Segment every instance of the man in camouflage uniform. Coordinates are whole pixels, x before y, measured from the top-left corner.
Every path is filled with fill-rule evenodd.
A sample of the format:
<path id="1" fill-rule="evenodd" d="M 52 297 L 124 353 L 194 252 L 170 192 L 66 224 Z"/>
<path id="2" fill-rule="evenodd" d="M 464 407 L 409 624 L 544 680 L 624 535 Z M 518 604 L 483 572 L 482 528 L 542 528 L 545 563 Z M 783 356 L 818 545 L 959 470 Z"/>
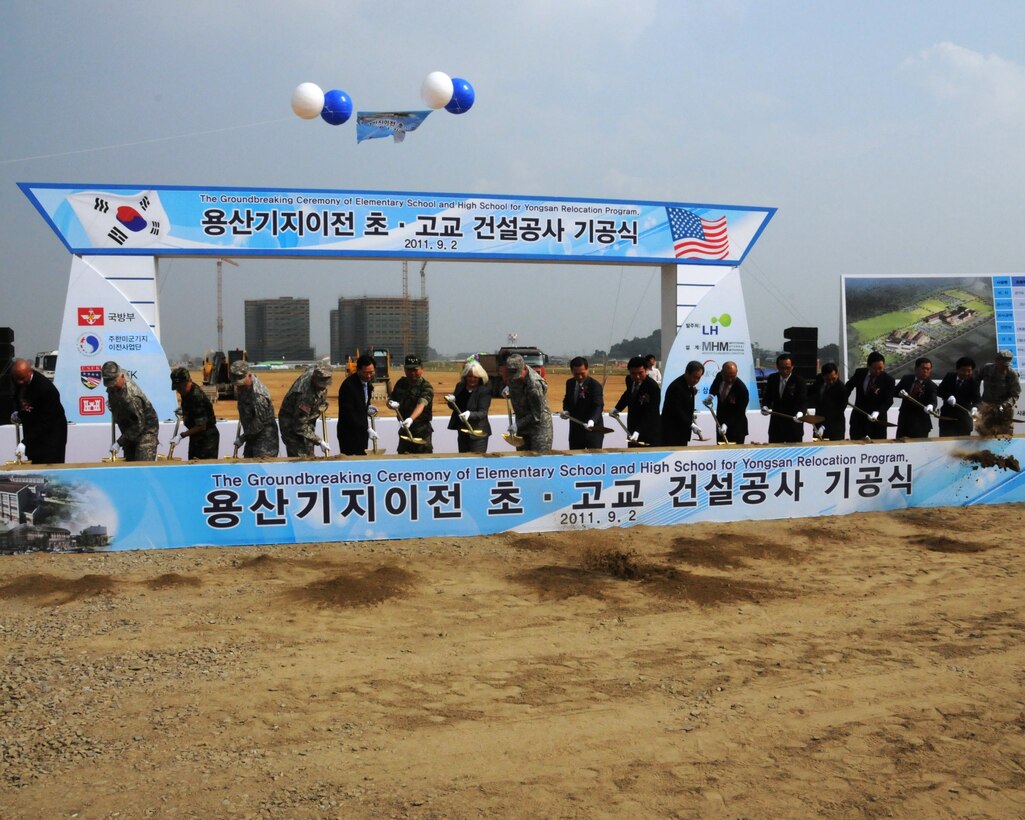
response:
<path id="1" fill-rule="evenodd" d="M 171 387 L 180 395 L 180 413 L 185 429 L 172 438 L 172 443 L 176 448 L 181 440 L 187 438 L 189 445 L 188 460 L 215 459 L 219 456 L 219 432 L 216 425 L 216 418 L 212 403 L 205 393 L 192 382 L 189 371 L 184 367 L 176 367 L 170 373 Z"/>
<path id="2" fill-rule="evenodd" d="M 103 382 L 107 390 L 108 404 L 112 417 L 121 433 L 111 451 L 113 455 L 119 447 L 122 451 L 126 461 L 155 461 L 158 443 L 159 422 L 154 408 L 138 385 L 113 361 L 107 361 L 102 368 Z"/>
<path id="3" fill-rule="evenodd" d="M 518 354 L 511 354 L 506 361 L 509 383 L 507 388 L 514 414 L 514 421 L 508 430 L 510 434 L 520 436 L 525 442 L 516 449 L 522 451 L 545 452 L 552 450 L 553 430 L 551 413 L 547 403 L 547 384 L 533 369 L 527 366 L 522 356 Z"/>
<path id="4" fill-rule="evenodd" d="M 434 390 L 429 381 L 423 377 L 422 361 L 418 355 L 410 354 L 405 357 L 404 365 L 405 375 L 398 380 L 389 398 L 388 406 L 398 413 L 402 427 L 400 431 L 397 454 L 424 454 L 433 452 L 432 437 L 433 429 L 431 422 Z M 403 437 L 407 432 L 411 437 L 423 439 L 423 443 L 417 444 L 409 441 Z"/>
<path id="5" fill-rule="evenodd" d="M 329 444 L 319 435 L 317 424 L 328 405 L 327 390 L 332 378 L 332 371 L 328 365 L 319 364 L 310 368 L 295 381 L 286 395 L 279 410 L 278 419 L 281 435 L 288 457 L 313 457 L 315 447 L 321 447 L 326 458 L 330 456 Z"/>
<path id="6" fill-rule="evenodd" d="M 230 368 L 231 377 L 234 384 L 240 423 L 240 431 L 234 443 L 236 448 L 243 448 L 243 458 L 270 458 L 277 457 L 279 453 L 278 427 L 269 393 L 267 389 L 257 377 L 250 371 L 248 361 L 235 361 Z"/>
<path id="7" fill-rule="evenodd" d="M 1021 391 L 1018 374 L 1011 368 L 1013 353 L 1009 350 L 999 350 L 993 362 L 982 367 L 979 377 L 983 384 L 976 429 L 980 436 L 1013 436 L 1013 420 L 1017 404 Z"/>

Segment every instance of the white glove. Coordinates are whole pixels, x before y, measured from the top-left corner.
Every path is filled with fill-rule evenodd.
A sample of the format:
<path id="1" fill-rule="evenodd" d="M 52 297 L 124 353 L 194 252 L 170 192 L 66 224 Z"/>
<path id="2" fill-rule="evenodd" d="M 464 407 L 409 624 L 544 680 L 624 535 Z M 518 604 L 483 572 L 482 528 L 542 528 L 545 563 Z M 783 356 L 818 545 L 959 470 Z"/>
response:
<path id="1" fill-rule="evenodd" d="M 819 425 L 814 428 L 815 437 L 820 439 L 824 438 L 825 433 L 825 429 L 823 425 Z"/>
<path id="2" fill-rule="evenodd" d="M 907 391 L 902 389 L 899 393 L 899 395 L 903 398 L 909 398 L 909 393 L 908 395 Z"/>
<path id="3" fill-rule="evenodd" d="M 454 404 L 456 400 L 456 398 L 454 394 L 448 394 L 444 397 L 446 401 Z"/>
<path id="4" fill-rule="evenodd" d="M 559 413 L 559 417 L 564 420 L 568 420 L 570 416 L 569 412 L 567 411 L 562 411 Z"/>
<path id="5" fill-rule="evenodd" d="M 620 417 L 620 411 L 615 408 L 609 412 L 610 417 L 615 419 Z"/>
<path id="6" fill-rule="evenodd" d="M 177 407 L 174 411 L 175 417 L 176 415 L 179 419 L 183 417 L 183 411 L 181 407 Z"/>
<path id="7" fill-rule="evenodd" d="M 459 418 L 464 422 L 468 422 L 468 419 L 470 415 L 470 411 L 464 411 L 460 413 L 459 414 Z"/>
<path id="8" fill-rule="evenodd" d="M 182 437 L 181 433 L 172 436 L 170 443 L 175 446 L 181 443 Z"/>
<path id="9" fill-rule="evenodd" d="M 586 429 L 590 431 L 594 429 L 595 425 L 594 419 L 590 419 L 586 424 Z"/>
<path id="10" fill-rule="evenodd" d="M 956 403 L 956 399 L 954 395 L 951 395 L 945 400 L 946 404 L 952 406 Z"/>
<path id="11" fill-rule="evenodd" d="M 370 440 L 377 441 L 379 437 L 377 432 L 373 428 L 369 428 L 367 432 L 368 432 L 368 436 Z"/>
<path id="12" fill-rule="evenodd" d="M 879 411 L 873 411 L 869 416 L 870 419 L 874 421 L 878 420 L 879 416 Z"/>
<path id="13" fill-rule="evenodd" d="M 26 448 L 24 443 L 19 443 L 16 448 L 15 454 L 16 458 L 20 460 L 25 457 L 26 452 Z"/>
<path id="14" fill-rule="evenodd" d="M 512 436 L 517 435 L 517 427 L 514 421 L 509 425 L 508 430 L 508 434 Z"/>
<path id="15" fill-rule="evenodd" d="M 761 410 L 762 415 L 767 416 L 771 414 L 771 410 L 767 407 L 762 405 Z"/>
<path id="16" fill-rule="evenodd" d="M 925 408 L 926 412 L 930 413 L 934 413 L 934 408 L 933 404 L 929 404 L 925 406 Z"/>
<path id="17" fill-rule="evenodd" d="M 637 442 L 639 439 L 639 431 L 633 431 L 627 439 L 632 442 Z"/>
<path id="18" fill-rule="evenodd" d="M 713 403 L 713 398 L 710 396 L 705 398 L 702 402 L 706 407 L 711 408 Z"/>
<path id="19" fill-rule="evenodd" d="M 509 390 L 508 386 L 504 386 L 501 391 L 501 396 L 504 398 L 509 398 L 510 393 Z"/>
<path id="20" fill-rule="evenodd" d="M 720 427 L 722 433 L 725 437 L 725 435 L 728 429 L 726 424 L 721 424 Z"/>
<path id="21" fill-rule="evenodd" d="M 112 457 L 116 457 L 121 445 L 115 444 L 111 446 L 109 451 Z"/>
<path id="22" fill-rule="evenodd" d="M 397 410 L 399 407 L 399 403 L 396 401 L 392 400 L 388 400 L 387 404 L 390 409 Z"/>
<path id="23" fill-rule="evenodd" d="M 378 413 L 378 409 L 372 405 L 367 406 L 367 413 L 368 417 L 375 417 Z"/>
<path id="24" fill-rule="evenodd" d="M 243 437 L 239 437 L 234 440 L 233 445 L 234 448 L 238 449 L 243 447 L 245 443 Z"/>
<path id="25" fill-rule="evenodd" d="M 971 408 L 971 415 L 973 418 L 978 416 L 978 407 L 976 406 Z"/>
<path id="26" fill-rule="evenodd" d="M 413 419 L 410 417 L 402 421 L 402 426 L 406 428 L 408 430 L 413 422 Z"/>
<path id="27" fill-rule="evenodd" d="M 692 432 L 696 435 L 700 435 L 701 431 L 700 427 L 696 424 L 692 424 L 691 427 Z"/>
<path id="28" fill-rule="evenodd" d="M 320 447 L 323 451 L 326 456 L 330 453 L 330 447 L 327 442 L 322 439 L 318 438 L 316 441 L 315 446 Z"/>
<path id="29" fill-rule="evenodd" d="M 20 424 L 20 417 L 18 411 L 13 411 L 10 416 L 10 420 L 12 424 Z"/>
<path id="30" fill-rule="evenodd" d="M 804 416 L 804 412 L 802 411 L 797 411 L 797 412 L 794 416 L 794 420 L 796 421 L 800 421 L 800 419 Z"/>

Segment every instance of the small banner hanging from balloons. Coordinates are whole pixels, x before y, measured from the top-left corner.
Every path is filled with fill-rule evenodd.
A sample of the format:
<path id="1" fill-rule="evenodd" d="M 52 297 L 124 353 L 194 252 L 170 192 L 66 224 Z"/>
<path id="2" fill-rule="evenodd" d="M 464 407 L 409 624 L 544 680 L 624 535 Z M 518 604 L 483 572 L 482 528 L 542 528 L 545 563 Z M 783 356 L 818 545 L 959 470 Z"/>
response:
<path id="1" fill-rule="evenodd" d="M 329 124 L 337 126 L 348 122 L 353 112 L 353 101 L 346 92 L 335 88 L 325 92 L 316 83 L 304 82 L 294 89 L 291 98 L 291 106 L 294 113 L 302 119 L 315 119 L 318 115 Z M 463 114 L 470 110 L 475 101 L 475 92 L 472 85 L 464 79 L 451 77 L 443 72 L 435 71 L 427 75 L 421 87 L 421 97 L 430 110 L 442 108 L 454 114 Z M 369 139 L 391 136 L 395 142 L 402 142 L 406 134 L 418 128 L 432 111 L 362 111 L 357 113 L 357 143 Z"/>

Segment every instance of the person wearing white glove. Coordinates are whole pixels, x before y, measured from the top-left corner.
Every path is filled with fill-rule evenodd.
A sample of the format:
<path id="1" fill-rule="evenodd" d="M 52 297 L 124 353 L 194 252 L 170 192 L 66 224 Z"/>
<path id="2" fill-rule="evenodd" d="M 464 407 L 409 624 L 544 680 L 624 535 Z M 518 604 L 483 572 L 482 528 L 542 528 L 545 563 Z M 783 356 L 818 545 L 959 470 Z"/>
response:
<path id="1" fill-rule="evenodd" d="M 980 368 L 979 379 L 982 385 L 980 396 L 978 422 L 975 428 L 980 436 L 1011 436 L 1015 433 L 1014 416 L 1015 409 L 1021 393 L 1019 374 L 1012 368 L 1014 352 L 1010 350 L 999 350 L 993 361 Z"/>
<path id="2" fill-rule="evenodd" d="M 728 433 L 728 425 L 724 424 L 720 424 L 719 427 L 720 430 L 724 436 Z"/>
<path id="3" fill-rule="evenodd" d="M 635 431 L 630 434 L 628 438 L 629 442 L 634 443 L 639 440 L 639 431 Z"/>
<path id="4" fill-rule="evenodd" d="M 12 410 L 10 417 L 11 424 L 20 425 L 20 430 L 16 430 L 19 447 L 23 446 L 22 457 L 36 464 L 55 464 L 64 463 L 68 430 L 67 418 L 57 389 L 50 380 L 33 368 L 31 362 L 25 359 L 14 359 L 7 370 L 13 392 L 10 397 Z M 13 311 L 17 309 L 17 300 L 12 297 L 10 304 Z"/>
<path id="5" fill-rule="evenodd" d="M 319 447 L 322 450 L 324 458 L 328 458 L 331 456 L 331 452 L 330 447 L 328 443 L 322 439 L 318 438 L 315 446 Z"/>
<path id="6" fill-rule="evenodd" d="M 819 439 L 823 439 L 825 436 L 825 425 L 819 425 L 814 428 L 814 432 L 815 438 Z"/>
<path id="7" fill-rule="evenodd" d="M 507 431 L 510 436 L 517 436 L 517 426 L 515 422 L 513 422 L 508 425 Z"/>
<path id="8" fill-rule="evenodd" d="M 24 460 L 26 456 L 26 447 L 24 442 L 19 442 L 16 448 L 15 452 L 15 456 L 16 460 L 20 462 Z"/>
<path id="9" fill-rule="evenodd" d="M 212 403 L 203 390 L 192 382 L 191 375 L 186 367 L 175 367 L 170 374 L 171 387 L 180 395 L 181 427 L 185 429 L 172 439 L 172 445 L 177 446 L 184 439 L 188 438 L 188 460 L 215 459 L 219 456 L 220 434 L 216 425 L 216 416 Z"/>
<path id="10" fill-rule="evenodd" d="M 447 394 L 445 397 L 446 402 L 450 404 L 454 404 L 456 402 L 456 398 L 455 394 Z"/>
<path id="11" fill-rule="evenodd" d="M 879 411 L 873 411 L 873 412 L 869 414 L 869 419 L 873 421 L 877 421 L 879 418 Z"/>
<path id="12" fill-rule="evenodd" d="M 821 432 L 814 431 L 814 437 L 821 440 L 839 441 L 846 437 L 848 402 L 848 395 L 844 384 L 839 378 L 839 371 L 835 363 L 826 361 L 809 390 L 808 397 L 809 404 L 814 407 L 814 414 L 823 418 L 818 426 L 822 428 Z"/>
<path id="13" fill-rule="evenodd" d="M 368 417 L 372 418 L 377 416 L 379 411 L 377 407 L 371 404 L 372 405 L 368 405 L 366 413 Z"/>
<path id="14" fill-rule="evenodd" d="M 936 404 L 938 391 L 936 385 L 932 380 L 932 361 L 925 357 L 916 359 L 914 373 L 903 376 L 896 386 L 897 393 L 904 398 L 899 407 L 896 434 L 896 438 L 917 439 L 928 438 L 933 428 L 931 413 Z"/>
<path id="15" fill-rule="evenodd" d="M 453 393 L 447 397 L 453 409 L 448 424 L 448 429 L 457 431 L 457 448 L 459 453 L 487 453 L 491 429 L 488 416 L 492 397 L 488 374 L 478 360 L 474 357 L 466 361 Z"/>
<path id="16" fill-rule="evenodd" d="M 762 405 L 761 409 L 761 413 L 763 416 L 767 416 L 771 415 L 771 410 L 767 407 Z"/>
<path id="17" fill-rule="evenodd" d="M 510 398 L 510 391 L 508 386 L 504 386 L 501 391 L 501 396 L 506 399 Z"/>
<path id="18" fill-rule="evenodd" d="M 700 427 L 696 423 L 692 423 L 691 428 L 693 435 L 700 439 L 702 436 L 702 432 Z"/>
<path id="19" fill-rule="evenodd" d="M 975 362 L 971 357 L 963 356 L 956 361 L 955 368 L 944 376 L 937 389 L 939 417 L 939 436 L 944 437 L 959 437 L 972 435 L 975 426 L 970 410 L 980 402 L 980 383 L 976 377 Z"/>
<path id="20" fill-rule="evenodd" d="M 868 417 L 875 413 L 875 421 L 888 422 L 887 415 L 897 393 L 897 386 L 892 376 L 885 371 L 885 356 L 874 350 L 867 357 L 866 366 L 857 369 L 845 385 L 845 390 L 849 398 L 853 393 L 853 406 L 858 409 L 850 413 L 849 424 L 849 439 L 862 442 L 866 437 L 875 440 L 887 438 L 889 428 L 884 424 L 876 423 Z"/>
<path id="21" fill-rule="evenodd" d="M 240 436 L 235 439 L 233 443 L 233 447 L 236 451 L 243 448 L 245 443 L 244 437 Z"/>
<path id="22" fill-rule="evenodd" d="M 768 443 L 797 443 L 803 440 L 806 426 L 800 421 L 808 405 L 807 385 L 801 375 L 795 372 L 793 358 L 790 353 L 783 353 L 776 357 L 776 372 L 769 375 L 762 392 L 762 405 L 773 412 L 768 425 Z"/>
<path id="23" fill-rule="evenodd" d="M 945 404 L 952 407 L 956 404 L 956 397 L 952 394 L 945 399 Z"/>
<path id="24" fill-rule="evenodd" d="M 234 445 L 240 448 L 236 451 L 244 458 L 273 458 L 278 456 L 280 451 L 280 442 L 278 426 L 274 408 L 268 389 L 260 380 L 256 374 L 251 372 L 248 361 L 239 360 L 232 363 L 229 369 L 234 388 L 241 431 Z"/>
<path id="25" fill-rule="evenodd" d="M 589 375 L 589 365 L 587 359 L 581 356 L 577 356 L 570 360 L 571 377 L 565 382 L 565 389 L 560 416 L 564 419 L 583 421 L 583 425 L 571 422 L 568 427 L 568 446 L 569 450 L 600 449 L 604 446 L 604 437 L 602 419 L 604 408 L 604 396 L 602 384 Z"/>
<path id="26" fill-rule="evenodd" d="M 379 437 L 375 429 L 369 427 L 367 432 L 369 440 L 378 441 Z"/>
<path id="27" fill-rule="evenodd" d="M 745 384 L 738 376 L 738 364 L 733 361 L 725 361 L 709 387 L 709 394 L 703 403 L 712 411 L 713 402 L 717 401 L 713 414 L 714 419 L 719 423 L 715 433 L 717 442 L 740 444 L 744 443 L 748 434 L 749 425 L 747 415 L 750 399 L 750 394 Z"/>
<path id="28" fill-rule="evenodd" d="M 183 433 L 179 433 L 172 436 L 169 443 L 175 447 L 179 445 L 184 437 L 188 437 Z"/>
<path id="29" fill-rule="evenodd" d="M 356 359 L 354 372 L 347 376 L 340 385 L 337 396 L 337 408 L 338 418 L 337 425 L 338 451 L 339 455 L 366 455 L 370 440 L 371 422 L 376 417 L 378 410 L 373 404 L 373 384 L 377 373 L 373 357 L 368 354 L 362 354 Z"/>
<path id="30" fill-rule="evenodd" d="M 397 454 L 424 454 L 433 452 L 432 436 L 433 432 L 432 419 L 434 391 L 430 381 L 424 377 L 423 365 L 420 357 L 414 354 L 410 354 L 405 357 L 404 364 L 405 375 L 397 381 L 389 398 L 389 406 L 396 411 L 401 421 L 401 426 Z"/>

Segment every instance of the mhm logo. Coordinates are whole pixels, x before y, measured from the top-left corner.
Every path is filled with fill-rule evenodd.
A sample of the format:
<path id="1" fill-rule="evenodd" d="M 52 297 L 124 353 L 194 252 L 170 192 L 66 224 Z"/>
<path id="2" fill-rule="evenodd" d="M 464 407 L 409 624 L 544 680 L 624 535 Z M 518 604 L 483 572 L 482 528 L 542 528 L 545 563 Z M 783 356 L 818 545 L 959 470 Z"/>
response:
<path id="1" fill-rule="evenodd" d="M 732 321 L 730 315 L 725 313 L 717 317 L 710 317 L 711 325 L 701 325 L 702 336 L 718 336 L 720 327 L 724 328 L 729 327 Z"/>

